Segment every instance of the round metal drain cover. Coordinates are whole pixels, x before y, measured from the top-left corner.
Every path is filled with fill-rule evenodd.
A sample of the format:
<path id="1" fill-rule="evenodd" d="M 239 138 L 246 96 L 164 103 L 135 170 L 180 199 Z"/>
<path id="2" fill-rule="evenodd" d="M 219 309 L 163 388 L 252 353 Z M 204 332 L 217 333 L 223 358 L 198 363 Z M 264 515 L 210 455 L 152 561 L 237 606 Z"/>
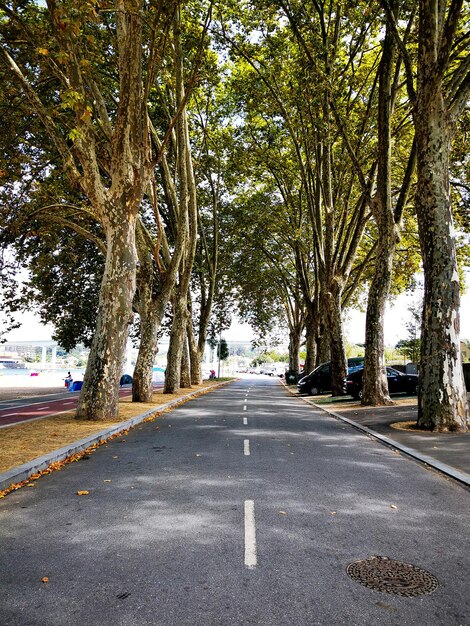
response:
<path id="1" fill-rule="evenodd" d="M 375 556 L 367 559 L 350 563 L 347 568 L 347 572 L 352 579 L 371 589 L 387 593 L 410 597 L 430 594 L 438 588 L 438 579 L 427 571 L 411 564 L 401 562 L 380 556 Z"/>

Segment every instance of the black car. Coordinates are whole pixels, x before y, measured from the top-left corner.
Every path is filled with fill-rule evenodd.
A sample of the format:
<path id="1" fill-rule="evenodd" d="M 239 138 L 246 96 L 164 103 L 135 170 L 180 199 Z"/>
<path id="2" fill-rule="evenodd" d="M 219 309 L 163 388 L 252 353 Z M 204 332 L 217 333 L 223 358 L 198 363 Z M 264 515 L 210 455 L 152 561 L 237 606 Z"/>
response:
<path id="1" fill-rule="evenodd" d="M 390 367 L 386 367 L 388 388 L 390 394 L 397 393 L 405 393 L 409 395 L 415 395 L 418 390 L 418 383 L 419 379 L 417 375 L 404 374 Z M 345 393 L 350 395 L 357 399 L 362 399 L 363 373 L 363 368 L 350 374 L 345 378 L 344 385 L 344 389 Z"/>
<path id="2" fill-rule="evenodd" d="M 299 393 L 307 393 L 310 395 L 317 395 L 326 392 L 331 391 L 331 363 L 327 362 L 320 365 L 307 375 L 299 380 L 297 386 Z M 363 367 L 364 359 L 363 357 L 355 357 L 348 359 L 348 373 L 352 373 L 359 367 Z"/>

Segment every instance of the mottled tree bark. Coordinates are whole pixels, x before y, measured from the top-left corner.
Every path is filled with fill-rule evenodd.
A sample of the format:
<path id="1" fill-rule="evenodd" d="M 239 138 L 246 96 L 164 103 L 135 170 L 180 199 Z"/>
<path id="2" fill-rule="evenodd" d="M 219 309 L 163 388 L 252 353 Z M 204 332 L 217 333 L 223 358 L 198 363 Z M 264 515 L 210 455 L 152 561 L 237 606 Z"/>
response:
<path id="1" fill-rule="evenodd" d="M 309 373 L 314 369 L 316 364 L 317 348 L 316 340 L 318 329 L 318 322 L 314 315 L 313 306 L 308 306 L 305 325 L 306 341 L 306 357 L 304 367 L 304 372 Z"/>
<path id="2" fill-rule="evenodd" d="M 316 366 L 326 362 L 330 361 L 331 357 L 330 342 L 330 337 L 326 327 L 327 326 L 326 313 L 323 309 L 320 313 L 320 318 L 316 340 Z"/>
<path id="3" fill-rule="evenodd" d="M 181 365 L 181 369 L 180 388 L 191 388 L 191 373 L 189 352 L 188 345 L 187 336 L 183 341 L 182 356 Z"/>
<path id="4" fill-rule="evenodd" d="M 366 320 L 365 341 L 365 351 L 362 404 L 376 406 L 393 404 L 389 396 L 384 357 L 384 319 L 386 302 L 388 297 L 391 282 L 393 258 L 397 239 L 394 224 L 389 228 L 383 229 L 380 234 L 380 242 L 377 248 L 376 265 L 372 282 L 369 289 Z"/>
<path id="5" fill-rule="evenodd" d="M 128 333 L 128 325 L 131 321 L 132 309 L 132 301 L 135 289 L 136 256 L 135 239 L 135 225 L 133 219 L 118 224 L 112 232 L 108 234 L 108 243 L 105 267 L 101 286 L 96 329 L 89 356 L 82 389 L 79 400 L 76 416 L 81 419 L 102 420 L 112 419 L 117 415 L 119 382 L 121 376 Z"/>
<path id="6" fill-rule="evenodd" d="M 180 265 L 178 290 L 174 301 L 174 315 L 170 338 L 170 345 L 168 353 L 164 393 L 174 393 L 179 386 L 181 378 L 181 361 L 183 348 L 187 335 L 187 326 L 189 314 L 188 303 L 188 298 L 191 274 L 196 250 L 197 238 L 197 209 L 196 188 L 193 169 L 187 115 L 184 107 L 176 124 L 176 136 L 178 151 L 178 168 L 180 195 L 180 205 L 179 210 L 187 215 L 186 222 L 187 241 Z M 183 68 L 183 52 L 181 46 L 180 15 L 178 10 L 175 17 L 174 28 L 176 80 L 176 102 L 180 107 L 185 100 Z"/>
<path id="7" fill-rule="evenodd" d="M 141 309 L 140 318 L 140 344 L 136 363 L 133 374 L 132 391 L 132 402 L 150 402 L 152 399 L 153 387 L 152 379 L 153 375 L 153 368 L 158 350 L 158 342 L 157 335 L 161 322 L 161 317 L 157 314 L 155 303 L 150 301 L 145 309 Z"/>
<path id="8" fill-rule="evenodd" d="M 420 0 L 420 16 L 418 67 L 418 83 L 414 115 L 417 150 L 417 166 L 418 178 L 416 205 L 425 278 L 424 310 L 422 327 L 418 423 L 422 427 L 438 431 L 467 431 L 469 424 L 467 400 L 460 355 L 460 290 L 456 256 L 455 234 L 452 217 L 449 178 L 449 156 L 451 140 L 451 122 L 444 92 L 444 71 L 450 52 L 451 36 L 455 34 L 458 12 L 445 23 L 444 12 L 438 10 L 440 2 Z"/>
<path id="9" fill-rule="evenodd" d="M 460 353 L 459 321 L 460 289 L 456 257 L 455 238 L 450 200 L 449 171 L 449 156 L 450 144 L 449 121 L 439 86 L 431 81 L 428 85 L 422 84 L 417 103 L 416 130 L 418 157 L 418 181 L 416 204 L 425 277 L 424 309 L 422 326 L 418 424 L 423 427 L 439 431 L 466 431 L 468 427 L 468 409 Z"/>
<path id="10" fill-rule="evenodd" d="M 338 285 L 333 283 L 330 290 L 326 294 L 325 301 L 329 331 L 331 355 L 331 373 L 332 395 L 337 396 L 344 394 L 343 389 L 344 379 L 347 375 L 347 364 L 343 333 L 342 322 L 341 290 Z"/>
<path id="11" fill-rule="evenodd" d="M 393 36 L 388 26 L 385 37 L 379 71 L 378 136 L 378 148 L 377 192 L 371 206 L 378 229 L 378 241 L 374 273 L 368 295 L 365 336 L 365 354 L 362 396 L 362 404 L 375 406 L 393 404 L 389 395 L 384 356 L 384 322 L 385 308 L 391 285 L 393 260 L 397 243 L 399 239 L 399 228 L 395 223 L 391 195 L 391 117 L 393 105 L 392 100 L 392 74 L 394 50 L 395 46 Z"/>
<path id="12" fill-rule="evenodd" d="M 199 339 L 197 342 L 194 335 L 194 331 L 192 322 L 189 318 L 187 327 L 188 343 L 191 374 L 191 384 L 196 385 L 202 384 L 202 361 L 205 343 L 205 333 L 204 336 L 204 341 L 200 349 L 201 341 L 201 335 L 199 335 Z"/>
<path id="13" fill-rule="evenodd" d="M 135 230 L 136 216 L 150 176 L 151 160 L 146 111 L 142 88 L 142 4 L 140 0 L 133 0 L 126 4 L 119 0 L 116 24 L 120 82 L 119 100 L 110 149 L 110 187 L 106 190 L 100 177 L 91 122 L 86 125 L 76 143 L 76 148 L 83 164 L 83 175 L 82 186 L 87 193 L 105 230 L 107 238 L 107 258 L 101 288 L 96 331 L 91 348 L 76 414 L 77 418 L 98 420 L 113 419 L 117 415 L 119 386 L 136 282 L 136 261 Z M 83 89 L 77 74 L 73 73 L 78 88 Z M 105 206 L 99 206 L 100 200 L 106 199 Z"/>
<path id="14" fill-rule="evenodd" d="M 293 371 L 298 374 L 299 372 L 299 358 L 301 335 L 301 329 L 296 328 L 290 330 L 289 335 L 289 370 Z"/>
<path id="15" fill-rule="evenodd" d="M 182 214 L 180 223 L 173 225 L 176 232 L 176 240 L 170 259 L 170 252 L 162 253 L 163 258 L 159 262 L 161 266 L 158 271 L 154 264 L 155 243 L 141 222 L 138 223 L 137 233 L 138 251 L 140 266 L 137 277 L 137 302 L 136 307 L 140 317 L 141 334 L 138 356 L 133 376 L 132 397 L 134 402 L 150 402 L 152 394 L 152 385 L 153 367 L 158 349 L 158 332 L 176 283 L 178 268 L 180 264 L 185 247 L 186 235 L 186 214 Z M 163 184 L 173 214 L 177 215 L 176 206 L 177 202 L 175 185 L 171 178 L 165 157 L 163 157 Z M 154 209 L 159 227 L 163 228 L 154 197 Z M 166 236 L 163 232 L 161 240 Z M 167 244 L 163 249 L 169 249 Z"/>
<path id="16" fill-rule="evenodd" d="M 174 301 L 174 313 L 170 336 L 169 346 L 167 358 L 167 365 L 165 377 L 164 393 L 174 393 L 179 388 L 181 379 L 181 366 L 184 342 L 186 337 L 187 312 L 186 299 L 186 292 L 181 294 L 179 289 Z"/>

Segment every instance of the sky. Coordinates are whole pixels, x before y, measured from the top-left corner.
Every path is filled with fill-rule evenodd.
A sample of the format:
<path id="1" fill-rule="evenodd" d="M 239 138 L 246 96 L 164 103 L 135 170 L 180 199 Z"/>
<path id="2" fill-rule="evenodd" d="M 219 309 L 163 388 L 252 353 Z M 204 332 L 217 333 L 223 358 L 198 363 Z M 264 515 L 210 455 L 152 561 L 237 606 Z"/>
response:
<path id="1" fill-rule="evenodd" d="M 387 307 L 385 322 L 385 344 L 393 347 L 399 339 L 407 339 L 406 323 L 411 317 L 407 310 L 408 306 L 416 299 L 416 295 L 403 294 L 397 298 L 395 303 Z M 22 326 L 8 334 L 8 341 L 49 340 L 53 331 L 53 327 L 49 325 L 42 325 L 37 315 L 30 311 L 21 315 Z M 350 344 L 364 343 L 365 314 L 358 311 L 350 311 L 345 322 L 345 337 Z M 223 333 L 224 338 L 229 341 L 251 341 L 254 337 L 251 326 L 235 322 L 230 329 Z M 470 341 L 470 290 L 462 296 L 461 305 L 461 338 Z"/>

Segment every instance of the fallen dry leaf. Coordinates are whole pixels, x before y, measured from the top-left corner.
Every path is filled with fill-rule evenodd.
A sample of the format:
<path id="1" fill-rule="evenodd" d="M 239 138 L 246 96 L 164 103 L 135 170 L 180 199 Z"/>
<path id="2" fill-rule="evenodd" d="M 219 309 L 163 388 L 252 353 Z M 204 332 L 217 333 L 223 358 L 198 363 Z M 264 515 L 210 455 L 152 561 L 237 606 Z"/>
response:
<path id="1" fill-rule="evenodd" d="M 81 496 L 88 495 L 89 493 L 89 491 L 85 490 L 80 490 L 82 491 L 78 491 L 77 490 L 76 495 Z"/>
<path id="2" fill-rule="evenodd" d="M 42 583 L 47 583 L 49 582 L 49 578 L 47 577 L 43 577 L 41 580 Z"/>
<path id="3" fill-rule="evenodd" d="M 287 515 L 287 512 L 283 511 L 279 511 L 279 514 L 282 515 Z"/>
<path id="4" fill-rule="evenodd" d="M 199 454 L 196 454 L 196 457 L 200 457 L 203 455 Z"/>
<path id="5" fill-rule="evenodd" d="M 112 481 L 109 479 L 104 479 L 103 482 L 107 483 L 111 483 Z"/>
<path id="6" fill-rule="evenodd" d="M 397 506 L 393 504 L 392 505 L 391 503 L 390 508 L 395 509 L 397 509 Z"/>
<path id="7" fill-rule="evenodd" d="M 336 515 L 337 514 L 336 511 L 330 511 L 331 516 L 332 515 Z"/>

